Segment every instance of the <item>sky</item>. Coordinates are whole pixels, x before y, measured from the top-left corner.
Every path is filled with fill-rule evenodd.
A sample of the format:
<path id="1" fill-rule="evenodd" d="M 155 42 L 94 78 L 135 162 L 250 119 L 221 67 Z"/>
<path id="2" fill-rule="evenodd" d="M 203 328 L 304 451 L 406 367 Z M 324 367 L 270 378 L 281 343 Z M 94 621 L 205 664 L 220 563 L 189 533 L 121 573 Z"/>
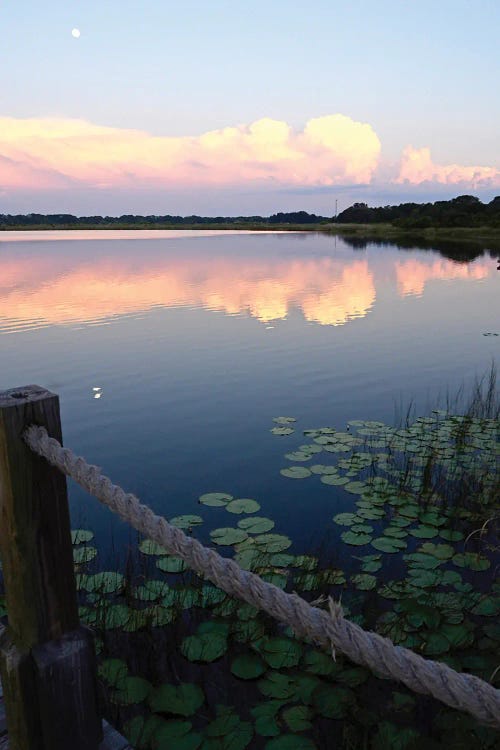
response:
<path id="1" fill-rule="evenodd" d="M 371 205 L 444 199 L 467 193 L 488 201 L 500 192 L 500 98 L 498 94 L 500 6 L 499 0 L 378 0 L 312 0 L 308 3 L 292 0 L 214 1 L 119 0 L 0 1 L 0 213 L 159 214 L 251 215 L 303 209 L 328 216 L 360 200 Z"/>

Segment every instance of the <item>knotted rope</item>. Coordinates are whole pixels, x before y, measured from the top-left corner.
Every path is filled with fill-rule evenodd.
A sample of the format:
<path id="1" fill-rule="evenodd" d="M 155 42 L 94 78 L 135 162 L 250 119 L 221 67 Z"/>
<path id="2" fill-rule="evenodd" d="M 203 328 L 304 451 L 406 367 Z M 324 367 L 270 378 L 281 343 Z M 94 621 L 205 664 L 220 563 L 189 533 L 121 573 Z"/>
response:
<path id="1" fill-rule="evenodd" d="M 334 657 L 334 648 L 347 655 L 350 660 L 367 667 L 381 676 L 402 682 L 413 691 L 431 695 L 449 706 L 470 713 L 482 723 L 500 729 L 500 691 L 475 676 L 456 672 L 445 664 L 426 659 L 372 632 L 367 632 L 344 617 L 341 606 L 330 599 L 330 612 L 312 606 L 298 595 L 286 593 L 253 573 L 241 569 L 235 561 L 222 557 L 215 551 L 204 546 L 141 503 L 136 497 L 113 484 L 96 466 L 90 465 L 54 439 L 49 437 L 44 427 L 30 426 L 25 433 L 25 440 L 31 449 L 76 482 L 144 536 L 158 543 L 170 553 L 183 559 L 188 566 L 226 592 L 269 614 L 280 622 L 290 626 L 298 636 L 305 637 L 331 650 Z"/>

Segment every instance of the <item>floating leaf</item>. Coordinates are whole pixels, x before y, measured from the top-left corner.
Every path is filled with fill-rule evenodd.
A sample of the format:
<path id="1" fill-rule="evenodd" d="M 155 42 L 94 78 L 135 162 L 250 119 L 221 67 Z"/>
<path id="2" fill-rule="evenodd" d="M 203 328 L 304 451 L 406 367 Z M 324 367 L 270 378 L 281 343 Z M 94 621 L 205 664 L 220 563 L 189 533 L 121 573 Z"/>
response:
<path id="1" fill-rule="evenodd" d="M 185 637 L 182 642 L 180 650 L 184 657 L 190 661 L 207 663 L 212 662 L 220 658 L 227 650 L 227 639 L 223 636 L 211 633 L 203 633 Z"/>
<path id="2" fill-rule="evenodd" d="M 226 510 L 231 513 L 236 514 L 251 514 L 256 512 L 260 509 L 260 505 L 255 500 L 248 498 L 241 498 L 229 502 L 226 506 Z"/>
<path id="3" fill-rule="evenodd" d="M 287 427 L 282 426 L 284 427 L 275 427 L 270 430 L 271 433 L 275 435 L 281 436 L 285 436 L 293 433 L 295 431 L 291 428 Z"/>
<path id="4" fill-rule="evenodd" d="M 291 546 L 292 542 L 289 538 L 283 535 L 275 534 L 264 534 L 254 537 L 255 543 L 261 551 L 272 553 L 278 553 L 287 549 Z"/>
<path id="5" fill-rule="evenodd" d="M 374 548 L 386 553 L 394 553 L 398 552 L 402 549 L 406 548 L 406 542 L 399 539 L 384 536 L 375 539 L 371 543 Z"/>
<path id="6" fill-rule="evenodd" d="M 477 553 L 468 552 L 461 554 L 455 554 L 452 559 L 453 564 L 461 568 L 468 568 L 474 571 L 483 571 L 489 568 L 491 564 L 490 560 Z"/>
<path id="7" fill-rule="evenodd" d="M 267 667 L 258 655 L 250 653 L 247 653 L 236 656 L 231 665 L 231 670 L 233 674 L 241 679 L 250 680 L 258 678 L 266 671 Z"/>
<path id="8" fill-rule="evenodd" d="M 270 519 L 263 517 L 253 517 L 249 518 L 245 518 L 238 521 L 238 528 L 242 529 L 249 534 L 261 534 L 269 531 L 275 526 L 275 522 Z"/>
<path id="9" fill-rule="evenodd" d="M 270 671 L 267 676 L 258 682 L 258 687 L 262 694 L 268 697 L 273 698 L 287 700 L 295 696 L 296 686 L 294 680 L 286 675 L 275 671 Z"/>
<path id="10" fill-rule="evenodd" d="M 204 696 L 203 692 L 197 684 L 184 683 L 178 686 L 170 684 L 165 684 L 153 691 L 149 699 L 150 709 L 155 712 L 161 712 L 184 716 L 191 716 L 201 707 L 204 702 Z"/>
<path id="11" fill-rule="evenodd" d="M 125 662 L 120 659 L 113 658 L 111 659 L 106 659 L 102 661 L 98 668 L 98 675 L 102 678 L 112 687 L 116 687 L 128 676 L 128 668 Z"/>
<path id="12" fill-rule="evenodd" d="M 354 532 L 351 530 L 341 533 L 341 537 L 344 542 L 350 545 L 357 546 L 362 546 L 368 544 L 373 539 L 370 535 L 358 532 Z"/>
<path id="13" fill-rule="evenodd" d="M 360 574 L 352 575 L 351 580 L 358 589 L 366 591 L 372 590 L 376 587 L 377 581 L 375 576 L 364 573 Z"/>
<path id="14" fill-rule="evenodd" d="M 81 578 L 81 588 L 90 593 L 96 593 L 107 594 L 116 593 L 125 585 L 125 579 L 123 575 L 117 572 L 111 571 L 105 571 L 94 575 L 86 576 L 84 580 Z"/>
<path id="15" fill-rule="evenodd" d="M 358 515 L 351 513 L 340 513 L 333 517 L 334 522 L 340 525 L 350 526 L 355 523 L 358 519 Z"/>
<path id="16" fill-rule="evenodd" d="M 155 556 L 163 555 L 167 555 L 168 551 L 155 542 L 148 539 L 143 539 L 139 545 L 139 549 L 143 554 Z"/>
<path id="17" fill-rule="evenodd" d="M 435 537 L 438 533 L 437 529 L 430 526 L 420 525 L 415 528 L 410 530 L 409 533 L 413 536 L 417 538 L 425 538 L 430 539 Z"/>
<path id="18" fill-rule="evenodd" d="M 350 480 L 346 477 L 328 474 L 322 474 L 320 481 L 324 484 L 335 486 L 339 486 L 346 485 Z"/>
<path id="19" fill-rule="evenodd" d="M 266 639 L 258 644 L 258 648 L 259 652 L 268 664 L 274 669 L 278 669 L 295 666 L 299 663 L 302 653 L 302 647 L 297 641 L 282 637 L 275 637 Z"/>
<path id="20" fill-rule="evenodd" d="M 287 416 L 279 416 L 279 417 L 272 418 L 275 423 L 283 425 L 292 423 L 296 422 L 296 418 L 291 417 Z"/>
<path id="21" fill-rule="evenodd" d="M 229 494 L 225 493 L 216 492 L 206 493 L 199 497 L 199 503 L 212 507 L 221 507 L 225 506 L 229 502 L 233 500 L 233 496 Z"/>
<path id="22" fill-rule="evenodd" d="M 321 716 L 333 719 L 339 719 L 345 716 L 349 707 L 354 703 L 354 697 L 352 691 L 346 688 L 335 685 L 324 685 L 317 688 L 313 694 L 313 705 Z"/>
<path id="23" fill-rule="evenodd" d="M 127 676 L 119 683 L 118 688 L 111 696 L 113 702 L 122 705 L 131 705 L 145 701 L 149 695 L 152 689 L 151 684 L 146 680 L 140 677 L 134 676 Z"/>
<path id="24" fill-rule="evenodd" d="M 244 530 L 236 528 L 226 527 L 213 530 L 209 533 L 214 543 L 223 546 L 231 546 L 239 543 L 247 539 L 248 535 Z"/>
<path id="25" fill-rule="evenodd" d="M 454 553 L 454 549 L 450 545 L 444 544 L 435 544 L 430 542 L 422 545 L 419 549 L 420 552 L 431 555 L 438 559 L 443 560 L 447 560 L 451 558 Z"/>
<path id="26" fill-rule="evenodd" d="M 310 708 L 306 706 L 294 706 L 283 711 L 282 717 L 285 723 L 292 732 L 299 732 L 306 731 L 312 728 L 311 720 L 312 718 L 312 712 Z"/>
<path id="27" fill-rule="evenodd" d="M 171 573 L 178 573 L 182 572 L 187 569 L 187 564 L 180 558 L 173 556 L 165 556 L 156 561 L 156 566 L 164 572 Z"/>
<path id="28" fill-rule="evenodd" d="M 307 468 L 299 466 L 291 466 L 280 471 L 280 474 L 288 478 L 297 479 L 302 479 L 307 477 L 311 475 L 311 472 Z"/>
<path id="29" fill-rule="evenodd" d="M 97 549 L 94 547 L 83 546 L 73 549 L 73 559 L 75 564 L 84 564 L 89 562 L 93 560 L 97 555 Z"/>
<path id="30" fill-rule="evenodd" d="M 89 530 L 79 529 L 71 531 L 72 544 L 75 545 L 88 542 L 92 540 L 94 536 L 93 532 Z"/>

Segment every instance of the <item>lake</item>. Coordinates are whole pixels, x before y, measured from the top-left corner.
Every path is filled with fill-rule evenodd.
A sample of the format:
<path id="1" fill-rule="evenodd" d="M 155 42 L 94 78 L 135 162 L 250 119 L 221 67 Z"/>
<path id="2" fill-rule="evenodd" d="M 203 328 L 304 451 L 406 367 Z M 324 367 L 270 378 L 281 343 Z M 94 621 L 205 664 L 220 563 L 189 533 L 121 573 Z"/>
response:
<path id="1" fill-rule="evenodd" d="M 491 372 L 499 359 L 497 259 L 488 251 L 471 254 L 450 246 L 443 250 L 345 241 L 322 233 L 106 232 L 0 233 L 0 389 L 37 383 L 60 394 L 65 443 L 158 512 L 275 585 L 323 605 L 328 595 L 340 602 L 349 619 L 429 658 L 447 661 L 454 669 L 498 682 L 500 587 L 498 579 L 498 421 L 491 406 L 463 417 L 475 380 Z M 81 620 L 95 630 L 107 715 L 138 748 L 296 750 L 338 748 L 494 748 L 496 738 L 470 718 L 387 680 L 380 680 L 338 654 L 336 660 L 248 605 L 235 600 L 183 568 L 183 562 L 139 536 L 71 482 L 69 486 Z"/>
<path id="2" fill-rule="evenodd" d="M 425 414 L 442 399 L 485 373 L 498 355 L 500 338 L 490 336 L 498 321 L 498 276 L 495 258 L 487 252 L 469 262 L 459 262 L 433 250 L 399 249 L 396 245 L 353 247 L 337 237 L 320 234 L 289 233 L 108 231 L 98 232 L 0 233 L 0 388 L 38 383 L 60 394 L 65 443 L 99 465 L 110 476 L 166 517 L 198 511 L 197 497 L 212 490 L 255 499 L 302 551 L 317 542 L 332 518 L 332 488 L 287 480 L 278 471 L 287 463 L 282 456 L 302 443 L 301 430 L 325 424 L 344 430 L 349 419 L 378 420 L 391 424 L 413 403 L 417 414 Z M 89 524 L 97 533 L 97 542 L 104 555 L 113 537 L 113 556 L 129 538 L 129 531 L 71 485 L 73 524 Z M 269 432 L 279 414 L 297 418 L 296 433 L 279 438 Z"/>

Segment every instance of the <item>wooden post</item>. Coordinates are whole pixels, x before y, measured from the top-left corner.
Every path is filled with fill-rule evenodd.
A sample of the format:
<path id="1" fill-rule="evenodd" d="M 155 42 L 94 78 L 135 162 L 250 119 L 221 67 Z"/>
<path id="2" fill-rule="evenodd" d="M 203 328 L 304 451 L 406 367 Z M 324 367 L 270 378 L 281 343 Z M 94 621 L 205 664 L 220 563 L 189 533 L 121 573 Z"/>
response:
<path id="1" fill-rule="evenodd" d="M 62 442 L 58 396 L 38 386 L 26 386 L 0 393 L 0 555 L 2 560 L 9 623 L 0 635 L 0 666 L 6 705 L 10 747 L 17 750 L 97 750 L 102 734 L 97 698 L 95 650 L 90 631 L 79 625 L 66 481 L 65 476 L 31 451 L 21 437 L 30 423 L 45 427 L 50 435 Z"/>

